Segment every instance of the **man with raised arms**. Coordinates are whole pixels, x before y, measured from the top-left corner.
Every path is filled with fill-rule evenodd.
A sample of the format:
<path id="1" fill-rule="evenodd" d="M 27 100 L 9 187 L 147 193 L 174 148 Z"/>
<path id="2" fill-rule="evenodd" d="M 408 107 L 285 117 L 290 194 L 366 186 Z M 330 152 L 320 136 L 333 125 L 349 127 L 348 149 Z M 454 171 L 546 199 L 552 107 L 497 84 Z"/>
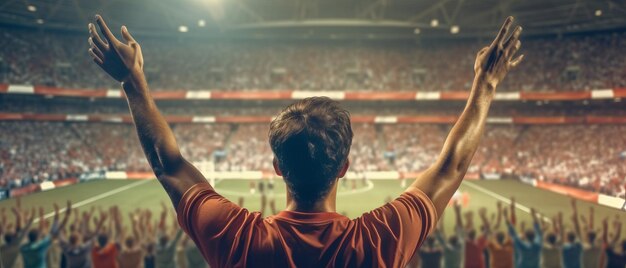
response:
<path id="1" fill-rule="evenodd" d="M 171 129 L 160 113 L 151 95 L 143 72 L 144 62 L 140 46 L 124 26 L 121 30 L 124 42 L 117 39 L 100 16 L 95 17 L 103 38 L 98 34 L 94 25 L 89 25 L 90 54 L 97 65 L 122 84 L 143 150 L 156 176 L 169 196 L 178 213 L 179 224 L 198 246 L 211 267 L 255 266 L 272 267 L 404 267 L 431 231 L 435 228 L 438 218 L 461 183 L 480 141 L 489 109 L 498 85 L 510 70 L 520 63 L 523 56 L 515 57 L 520 47 L 521 26 L 511 27 L 514 18 L 508 17 L 492 43 L 478 52 L 474 67 L 475 76 L 466 107 L 451 131 L 436 162 L 413 181 L 398 198 L 353 220 L 339 214 L 335 211 L 337 180 L 344 176 L 350 165 L 348 158 L 353 135 L 348 112 L 329 98 L 316 97 L 300 100 L 284 109 L 270 124 L 269 140 L 274 156 L 273 163 L 276 173 L 283 178 L 287 186 L 287 207 L 276 215 L 264 218 L 257 212 L 249 212 L 218 194 L 198 170 L 182 156 Z"/>

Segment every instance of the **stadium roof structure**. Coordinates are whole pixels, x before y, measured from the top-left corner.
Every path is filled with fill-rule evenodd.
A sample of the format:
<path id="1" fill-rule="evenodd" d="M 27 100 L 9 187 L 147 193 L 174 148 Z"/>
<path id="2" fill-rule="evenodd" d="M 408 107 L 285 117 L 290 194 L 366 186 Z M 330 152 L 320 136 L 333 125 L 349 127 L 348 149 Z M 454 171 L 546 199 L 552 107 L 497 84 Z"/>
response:
<path id="1" fill-rule="evenodd" d="M 135 32 L 139 31 L 143 34 L 166 35 L 187 34 L 201 36 L 220 36 L 225 35 L 263 37 L 325 38 L 331 39 L 348 38 L 367 38 L 372 39 L 429 37 L 442 38 L 469 37 L 492 35 L 507 15 L 514 15 L 525 28 L 526 35 L 560 34 L 604 30 L 626 29 L 626 1 L 622 0 L 399 0 L 131 0 L 5 0 L 0 3 L 0 25 L 84 31 L 86 24 L 96 12 L 106 17 L 113 26 L 127 25 Z"/>

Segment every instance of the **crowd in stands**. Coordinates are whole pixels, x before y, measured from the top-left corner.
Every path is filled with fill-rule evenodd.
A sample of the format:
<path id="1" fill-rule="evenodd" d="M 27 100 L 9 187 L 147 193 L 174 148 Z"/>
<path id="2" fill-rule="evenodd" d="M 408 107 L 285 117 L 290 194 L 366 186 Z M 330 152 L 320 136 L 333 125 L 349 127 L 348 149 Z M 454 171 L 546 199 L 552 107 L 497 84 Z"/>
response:
<path id="1" fill-rule="evenodd" d="M 534 178 L 544 181 L 577 187 L 614 196 L 624 196 L 624 182 L 626 178 L 626 134 L 626 125 L 563 125 L 555 126 L 533 125 L 487 125 L 485 135 L 469 169 L 469 173 L 486 175 L 495 174 Z M 0 122 L 0 180 L 0 188 L 14 188 L 45 181 L 75 177 L 88 172 L 111 171 L 150 171 L 142 152 L 133 126 L 129 124 L 50 122 Z M 421 171 L 434 162 L 439 153 L 449 126 L 433 124 L 353 124 L 355 135 L 350 156 L 352 172 L 387 171 L 414 172 Z M 231 171 L 272 170 L 271 160 L 273 156 L 267 141 L 268 124 L 173 124 L 173 128 L 183 155 L 195 163 L 213 162 L 215 171 Z"/>
<path id="2" fill-rule="evenodd" d="M 51 220 L 47 218 L 41 206 L 37 215 L 36 208 L 29 209 L 22 208 L 18 198 L 8 214 L 4 206 L 0 213 L 0 235 L 2 239 L 0 246 L 0 267 L 9 268 L 40 268 L 44 267 L 75 268 L 111 268 L 115 267 L 126 268 L 196 268 L 208 267 L 201 253 L 192 241 L 180 229 L 175 217 L 163 203 L 163 209 L 159 217 L 153 217 L 153 212 L 147 209 L 138 208 L 128 213 L 127 219 L 118 207 L 100 208 L 96 211 L 95 207 L 81 212 L 68 201 L 67 207 L 62 210 L 54 203 L 54 214 Z"/>
<path id="3" fill-rule="evenodd" d="M 86 99 L 57 98 L 44 100 L 44 97 L 38 97 L 14 95 L 0 95 L 0 113 L 57 114 L 94 114 L 117 115 L 129 115 L 128 105 L 125 100 L 120 99 L 116 101 L 107 100 L 93 101 Z M 523 103 L 495 102 L 490 109 L 489 115 L 499 117 L 523 116 L 534 117 L 557 116 L 626 116 L 626 111 L 622 100 L 618 101 L 611 100 L 607 102 L 596 102 L 584 104 L 578 103 L 559 103 L 555 104 L 548 102 Z M 188 100 L 184 101 L 158 101 L 159 110 L 165 115 L 198 116 L 276 116 L 290 101 L 279 102 L 273 101 L 255 103 L 226 101 L 196 102 Z M 354 116 L 366 115 L 371 116 L 458 116 L 466 104 L 462 101 L 445 103 L 437 102 L 432 103 L 424 102 L 419 103 L 403 101 L 382 103 L 357 101 L 358 102 L 341 102 L 343 106 Z"/>
<path id="4" fill-rule="evenodd" d="M 473 75 L 474 55 L 485 43 L 475 40 L 404 42 L 309 41 L 224 41 L 189 39 L 160 39 L 139 37 L 146 63 L 144 69 L 153 90 L 174 89 L 196 90 L 201 89 L 244 90 L 307 90 L 424 91 L 462 91 L 470 88 Z M 528 38 L 524 42 L 526 58 L 524 63 L 499 86 L 498 91 L 572 91 L 609 88 L 626 86 L 626 62 L 623 49 L 626 45 L 626 34 L 618 32 L 556 37 Z M 0 34 L 0 83 L 27 84 L 72 88 L 119 88 L 117 84 L 93 64 L 87 53 L 86 34 L 66 33 L 3 29 Z"/>
<path id="5" fill-rule="evenodd" d="M 477 222 L 474 224 L 474 211 L 462 213 L 460 204 L 454 206 L 455 221 L 453 232 L 446 235 L 441 219 L 438 229 L 428 237 L 407 267 L 416 268 L 420 267 L 437 268 L 441 267 L 450 268 L 466 267 L 477 268 L 491 267 L 496 268 L 552 268 L 591 267 L 622 268 L 626 266 L 626 239 L 620 242 L 622 222 L 619 216 L 612 219 L 604 218 L 599 229 L 595 224 L 593 207 L 588 214 L 580 215 L 576 201 L 572 199 L 572 213 L 564 221 L 564 212 L 560 212 L 555 215 L 543 215 L 531 207 L 530 212 L 532 221 L 528 227 L 525 222 L 518 219 L 514 213 L 517 209 L 515 199 L 510 199 L 508 208 L 498 201 L 496 213 L 488 216 L 486 207 L 479 208 L 476 214 Z"/>
<path id="6" fill-rule="evenodd" d="M 208 267 L 201 252 L 179 227 L 176 219 L 163 202 L 159 217 L 150 209 L 137 208 L 129 212 L 127 219 L 118 206 L 80 211 L 68 201 L 67 207 L 60 209 L 55 203 L 52 219 L 47 218 L 42 208 L 23 208 L 17 197 L 9 213 L 5 206 L 0 212 L 0 266 L 7 268 L 36 268 L 45 267 L 76 268 L 108 268 L 112 267 L 129 268 L 195 268 Z M 439 220 L 437 228 L 429 235 L 405 268 L 457 268 L 461 267 L 482 268 L 488 267 L 499 268 L 577 267 L 590 268 L 624 268 L 626 264 L 626 239 L 622 240 L 622 220 L 620 216 L 602 218 L 600 226 L 596 224 L 594 207 L 589 207 L 589 213 L 580 213 L 576 200 L 571 199 L 571 212 L 561 211 L 554 215 L 545 215 L 534 209 L 530 209 L 531 220 L 529 224 L 517 217 L 516 211 L 520 208 L 512 197 L 508 202 L 508 206 L 498 201 L 492 210 L 482 207 L 477 210 L 462 211 L 461 202 L 451 202 L 454 219 L 452 228 L 444 228 L 444 213 Z M 276 215 L 275 197 L 262 194 L 260 215 Z M 244 205 L 241 197 L 237 205 Z"/>

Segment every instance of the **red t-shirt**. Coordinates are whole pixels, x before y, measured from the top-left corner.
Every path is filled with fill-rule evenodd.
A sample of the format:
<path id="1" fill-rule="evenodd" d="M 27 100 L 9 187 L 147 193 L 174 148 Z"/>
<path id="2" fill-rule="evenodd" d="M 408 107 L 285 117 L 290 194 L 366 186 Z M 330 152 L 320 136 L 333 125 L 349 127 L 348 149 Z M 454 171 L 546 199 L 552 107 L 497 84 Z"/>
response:
<path id="1" fill-rule="evenodd" d="M 480 236 L 477 240 L 471 241 L 466 241 L 465 246 L 465 268 L 484 268 L 485 266 L 484 249 L 486 248 L 488 241 L 485 236 Z"/>
<path id="2" fill-rule="evenodd" d="M 103 247 L 94 246 L 91 253 L 92 261 L 94 268 L 117 268 L 118 266 L 117 262 L 118 250 L 116 243 L 110 243 Z"/>
<path id="3" fill-rule="evenodd" d="M 353 220 L 336 213 L 305 213 L 290 211 L 282 211 L 277 215 L 264 218 L 257 212 L 249 212 L 216 193 L 208 183 L 199 183 L 190 188 L 183 196 L 177 209 L 179 222 L 182 227 L 196 243 L 211 267 L 355 267 L 359 266 L 378 267 L 404 267 L 415 253 L 418 247 L 436 225 L 437 219 L 436 211 L 430 199 L 421 191 L 413 187 L 395 200 L 361 216 Z"/>

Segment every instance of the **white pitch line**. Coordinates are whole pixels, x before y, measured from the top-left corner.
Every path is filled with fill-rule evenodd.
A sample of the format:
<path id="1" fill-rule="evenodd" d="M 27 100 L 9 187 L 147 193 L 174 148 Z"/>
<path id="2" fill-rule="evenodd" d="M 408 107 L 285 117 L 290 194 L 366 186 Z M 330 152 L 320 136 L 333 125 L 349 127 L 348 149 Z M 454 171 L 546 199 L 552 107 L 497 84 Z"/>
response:
<path id="1" fill-rule="evenodd" d="M 74 204 L 72 204 L 72 208 L 77 208 L 94 202 L 99 200 L 116 194 L 146 183 L 151 180 L 143 180 L 141 181 L 135 182 L 106 192 L 92 197 L 81 201 Z M 54 211 L 44 215 L 45 220 L 46 219 L 54 216 Z M 66 207 L 64 207 L 59 209 L 59 213 L 62 213 L 66 211 Z M 34 222 L 35 223 L 39 222 L 39 218 L 37 217 Z"/>
<path id="2" fill-rule="evenodd" d="M 465 180 L 464 179 L 463 183 L 470 187 L 482 192 L 507 204 L 511 204 L 510 198 L 506 197 L 475 184 L 475 183 Z M 517 202 L 516 201 L 515 207 L 520 210 L 529 214 L 530 214 L 530 208 L 521 204 Z M 544 220 L 550 223 L 552 223 L 552 221 L 549 217 L 541 216 Z"/>

